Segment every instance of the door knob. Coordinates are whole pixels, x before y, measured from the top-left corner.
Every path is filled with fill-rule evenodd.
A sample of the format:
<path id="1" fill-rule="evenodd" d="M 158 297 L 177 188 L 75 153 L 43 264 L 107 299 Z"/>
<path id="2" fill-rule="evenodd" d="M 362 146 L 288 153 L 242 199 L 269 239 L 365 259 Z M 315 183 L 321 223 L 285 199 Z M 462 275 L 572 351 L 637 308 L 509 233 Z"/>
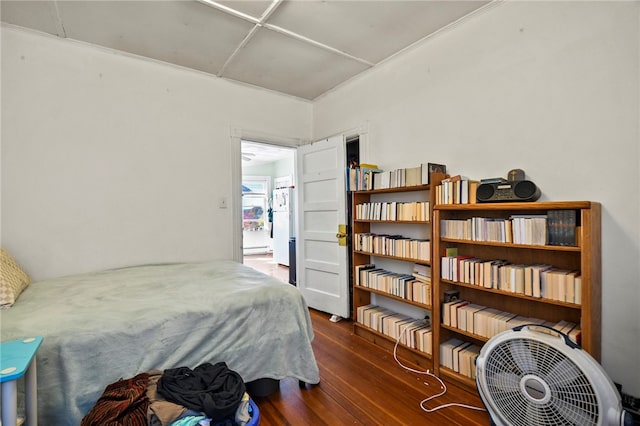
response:
<path id="1" fill-rule="evenodd" d="M 338 225 L 338 234 L 337 232 L 336 237 L 338 240 L 338 244 L 341 246 L 346 246 L 347 244 L 347 238 L 348 234 L 347 233 L 347 229 L 346 225 L 342 224 Z"/>

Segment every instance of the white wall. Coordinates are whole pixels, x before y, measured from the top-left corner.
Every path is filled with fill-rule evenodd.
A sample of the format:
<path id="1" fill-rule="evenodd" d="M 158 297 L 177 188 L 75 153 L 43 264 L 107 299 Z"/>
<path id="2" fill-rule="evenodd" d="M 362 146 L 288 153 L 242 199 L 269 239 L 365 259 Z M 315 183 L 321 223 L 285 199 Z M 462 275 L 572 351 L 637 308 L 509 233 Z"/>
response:
<path id="1" fill-rule="evenodd" d="M 295 174 L 295 157 L 296 153 L 292 149 L 291 156 L 277 161 L 274 165 L 274 178 L 290 176 L 293 184 L 295 184 L 296 177 Z"/>
<path id="2" fill-rule="evenodd" d="M 233 83 L 200 73 L 120 54 L 86 45 L 2 26 L 2 246 L 8 249 L 35 279 L 149 262 L 194 261 L 232 257 L 232 204 L 226 209 L 218 208 L 220 197 L 232 201 L 232 161 L 231 132 L 243 129 L 280 138 L 309 140 L 311 125 L 311 103 Z"/>
<path id="3" fill-rule="evenodd" d="M 275 165 L 274 161 L 269 163 L 265 163 L 253 166 L 243 164 L 242 168 L 242 172 L 243 176 L 270 176 L 270 185 L 273 185 L 273 177 L 275 177 Z"/>
<path id="4" fill-rule="evenodd" d="M 428 161 L 445 163 L 452 174 L 463 174 L 473 178 L 505 176 L 511 168 L 522 168 L 542 190 L 544 200 L 590 200 L 602 202 L 603 364 L 614 381 L 622 383 L 626 392 L 640 396 L 640 370 L 637 365 L 640 348 L 640 283 L 640 174 L 639 132 L 640 66 L 640 17 L 639 2 L 513 2 L 496 5 L 421 44 L 417 47 L 314 102 L 314 140 L 369 122 L 370 160 L 386 169 L 415 166 Z"/>

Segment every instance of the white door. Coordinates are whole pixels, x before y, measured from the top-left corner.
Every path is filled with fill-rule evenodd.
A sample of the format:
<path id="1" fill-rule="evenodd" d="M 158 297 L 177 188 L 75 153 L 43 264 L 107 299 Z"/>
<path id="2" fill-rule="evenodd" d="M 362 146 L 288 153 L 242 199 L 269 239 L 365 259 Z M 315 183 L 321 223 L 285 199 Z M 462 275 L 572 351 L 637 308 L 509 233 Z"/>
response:
<path id="1" fill-rule="evenodd" d="M 337 233 L 339 224 L 346 224 L 346 208 L 345 171 L 346 165 L 344 136 L 338 136 L 299 147 L 297 151 L 298 218 L 297 247 L 297 284 L 310 307 L 325 312 L 345 318 L 349 317 L 348 264 L 347 247 L 338 245 Z"/>

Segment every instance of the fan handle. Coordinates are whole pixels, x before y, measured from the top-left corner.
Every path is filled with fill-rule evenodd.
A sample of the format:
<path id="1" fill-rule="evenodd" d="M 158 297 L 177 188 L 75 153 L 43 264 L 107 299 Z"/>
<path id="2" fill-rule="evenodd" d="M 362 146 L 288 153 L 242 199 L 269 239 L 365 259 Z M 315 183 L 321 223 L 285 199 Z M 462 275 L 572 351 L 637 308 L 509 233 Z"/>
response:
<path id="1" fill-rule="evenodd" d="M 517 332 L 522 330 L 524 328 L 541 333 L 549 334 L 553 334 L 563 339 L 567 345 L 574 349 L 580 349 L 580 346 L 575 343 L 565 334 L 549 326 L 542 324 L 525 324 L 513 328 L 513 330 Z M 541 328 L 545 329 L 545 331 L 538 330 Z"/>

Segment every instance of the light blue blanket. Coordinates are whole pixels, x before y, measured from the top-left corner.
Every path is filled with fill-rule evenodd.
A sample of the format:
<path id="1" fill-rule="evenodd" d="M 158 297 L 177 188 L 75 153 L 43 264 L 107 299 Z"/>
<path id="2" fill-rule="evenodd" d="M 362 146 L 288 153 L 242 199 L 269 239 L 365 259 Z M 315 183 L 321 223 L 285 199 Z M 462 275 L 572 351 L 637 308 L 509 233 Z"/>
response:
<path id="1" fill-rule="evenodd" d="M 205 362 L 225 361 L 230 368 L 238 372 L 246 382 L 261 378 L 281 379 L 290 376 L 309 383 L 319 383 L 319 373 L 311 345 L 313 333 L 307 307 L 298 289 L 240 264 L 229 261 L 194 264 L 147 265 L 73 276 L 31 283 L 12 308 L 0 311 L 0 337 L 3 341 L 38 335 L 45 338 L 37 355 L 39 423 L 50 425 L 79 425 L 81 418 L 93 407 L 106 385 L 154 368 L 163 369 L 185 366 L 192 368 Z"/>

